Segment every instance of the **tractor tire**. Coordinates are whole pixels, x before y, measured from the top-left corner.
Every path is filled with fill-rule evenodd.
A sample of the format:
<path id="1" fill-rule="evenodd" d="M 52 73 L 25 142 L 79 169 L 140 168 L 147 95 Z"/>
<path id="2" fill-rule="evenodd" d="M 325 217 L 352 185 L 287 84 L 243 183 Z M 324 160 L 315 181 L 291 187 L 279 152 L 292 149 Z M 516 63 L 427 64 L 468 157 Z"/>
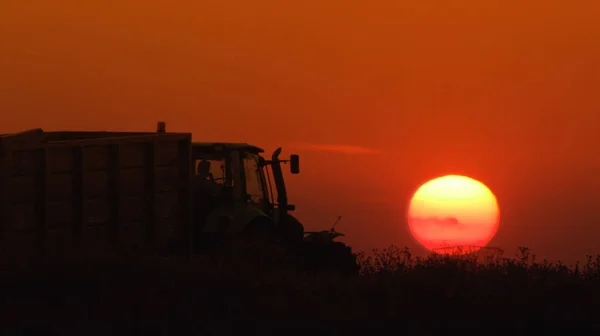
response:
<path id="1" fill-rule="evenodd" d="M 272 238 L 273 234 L 273 225 L 271 221 L 266 217 L 259 216 L 253 219 L 245 228 L 242 233 L 244 237 L 253 238 Z"/>
<path id="2" fill-rule="evenodd" d="M 295 217 L 291 215 L 287 215 L 278 225 L 276 229 L 276 233 L 283 243 L 291 245 L 299 244 L 303 241 L 304 237 L 304 227 Z"/>
<path id="3" fill-rule="evenodd" d="M 256 217 L 249 223 L 243 231 L 241 237 L 241 244 L 247 247 L 252 246 L 256 247 L 265 248 L 271 245 L 275 242 L 275 236 L 273 230 L 273 224 L 268 218 L 264 217 Z"/>

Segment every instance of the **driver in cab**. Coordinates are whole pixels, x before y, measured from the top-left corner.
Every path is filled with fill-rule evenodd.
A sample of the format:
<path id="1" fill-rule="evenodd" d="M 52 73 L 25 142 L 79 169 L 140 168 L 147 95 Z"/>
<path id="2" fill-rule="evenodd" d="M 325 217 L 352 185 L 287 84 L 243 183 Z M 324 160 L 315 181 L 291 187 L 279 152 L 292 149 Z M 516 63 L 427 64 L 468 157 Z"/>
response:
<path id="1" fill-rule="evenodd" d="M 210 171 L 211 163 L 206 160 L 202 160 L 198 165 L 195 180 L 196 187 L 199 191 L 204 192 L 209 194 L 213 194 L 217 192 L 218 188 L 218 184 L 215 180 L 213 175 Z"/>

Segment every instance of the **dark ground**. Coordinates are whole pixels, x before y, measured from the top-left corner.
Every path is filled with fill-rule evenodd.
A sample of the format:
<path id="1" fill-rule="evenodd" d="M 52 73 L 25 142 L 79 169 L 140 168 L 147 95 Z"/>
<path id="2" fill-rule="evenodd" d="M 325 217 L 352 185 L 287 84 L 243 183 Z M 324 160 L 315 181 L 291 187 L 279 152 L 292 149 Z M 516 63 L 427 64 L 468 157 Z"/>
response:
<path id="1" fill-rule="evenodd" d="M 360 277 L 346 277 L 333 274 L 309 274 L 282 267 L 283 261 L 275 257 L 258 259 L 245 256 L 185 260 L 58 261 L 16 266 L 5 265 L 0 272 L 1 335 L 24 334 L 84 335 L 145 334 L 151 335 L 196 334 L 264 334 L 285 331 L 294 334 L 310 330 L 332 334 L 371 334 L 385 329 L 385 333 L 417 335 L 444 334 L 453 329 L 496 334 L 532 333 L 537 334 L 576 334 L 600 331 L 600 259 L 589 259 L 588 263 L 573 270 L 560 264 L 532 261 L 526 252 L 518 258 L 499 258 L 480 264 L 466 258 L 432 257 L 424 259 L 412 258 L 408 252 L 392 248 L 375 253 L 373 258 L 362 259 L 363 273 Z"/>

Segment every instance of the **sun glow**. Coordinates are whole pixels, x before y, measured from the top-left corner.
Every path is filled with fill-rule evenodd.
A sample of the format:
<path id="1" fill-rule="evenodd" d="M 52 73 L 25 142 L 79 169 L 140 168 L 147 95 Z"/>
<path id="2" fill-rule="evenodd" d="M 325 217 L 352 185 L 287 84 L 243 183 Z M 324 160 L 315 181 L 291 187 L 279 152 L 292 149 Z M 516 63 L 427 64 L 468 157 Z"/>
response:
<path id="1" fill-rule="evenodd" d="M 414 193 L 409 206 L 408 220 L 411 233 L 419 243 L 429 250 L 452 246 L 485 246 L 496 233 L 499 223 L 499 210 L 496 198 L 489 188 L 482 183 L 469 177 L 456 175 L 448 175 L 431 180 L 424 184 Z"/>

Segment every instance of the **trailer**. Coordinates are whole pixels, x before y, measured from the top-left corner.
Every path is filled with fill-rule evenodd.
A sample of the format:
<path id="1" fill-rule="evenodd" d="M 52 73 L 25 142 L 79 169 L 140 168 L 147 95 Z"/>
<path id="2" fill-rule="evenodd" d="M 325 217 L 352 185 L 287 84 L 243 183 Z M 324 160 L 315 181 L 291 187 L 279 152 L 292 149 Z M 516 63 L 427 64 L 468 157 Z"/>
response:
<path id="1" fill-rule="evenodd" d="M 176 247 L 183 253 L 189 253 L 191 224 L 190 183 L 192 176 L 191 133 L 119 132 L 45 132 L 39 128 L 19 133 L 0 135 L 0 254 L 4 257 L 29 257 L 60 254 L 84 250 L 96 253 L 137 251 L 151 249 L 156 251 Z"/>
<path id="2" fill-rule="evenodd" d="M 0 135 L 0 259 L 29 259 L 67 257 L 189 256 L 212 248 L 228 241 L 275 242 L 285 247 L 286 253 L 297 254 L 306 266 L 357 273 L 356 256 L 347 245 L 333 240 L 342 235 L 334 231 L 305 232 L 304 227 L 290 212 L 296 209 L 288 201 L 282 166 L 289 163 L 291 174 L 299 174 L 299 156 L 291 155 L 289 160 L 279 158 L 281 148 L 276 149 L 269 160 L 263 157 L 261 148 L 246 143 L 192 142 L 192 133 L 168 133 L 164 123 L 158 122 L 157 132 L 86 132 L 74 131 L 46 132 L 41 129 Z"/>

